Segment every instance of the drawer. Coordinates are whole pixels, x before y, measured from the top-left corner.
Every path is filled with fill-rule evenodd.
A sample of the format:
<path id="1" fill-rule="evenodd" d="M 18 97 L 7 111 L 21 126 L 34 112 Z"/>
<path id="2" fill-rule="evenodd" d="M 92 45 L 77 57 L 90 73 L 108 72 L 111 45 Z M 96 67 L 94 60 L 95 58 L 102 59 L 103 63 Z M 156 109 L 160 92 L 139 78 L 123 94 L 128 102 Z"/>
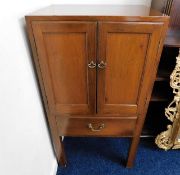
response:
<path id="1" fill-rule="evenodd" d="M 136 118 L 124 118 L 120 117 L 120 118 L 115 117 L 107 118 L 100 117 L 102 118 L 95 117 L 79 118 L 81 117 L 76 118 L 62 117 L 56 117 L 58 127 L 58 131 L 60 136 L 131 136 L 133 135 L 133 131 L 135 127 L 136 122 Z"/>

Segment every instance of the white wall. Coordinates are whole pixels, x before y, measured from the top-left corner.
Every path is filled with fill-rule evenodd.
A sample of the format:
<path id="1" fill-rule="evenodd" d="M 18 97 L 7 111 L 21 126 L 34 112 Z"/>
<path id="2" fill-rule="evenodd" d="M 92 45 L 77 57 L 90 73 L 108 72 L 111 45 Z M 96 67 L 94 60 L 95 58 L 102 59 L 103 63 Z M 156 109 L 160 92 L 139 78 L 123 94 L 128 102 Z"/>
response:
<path id="1" fill-rule="evenodd" d="M 0 62 L 0 175 L 48 175 L 53 174 L 54 169 L 57 166 L 50 141 L 43 112 L 36 81 L 32 65 L 28 46 L 24 29 L 24 15 L 39 8 L 55 3 L 87 3 L 103 3 L 101 2 L 110 3 L 108 2 L 114 3 L 119 1 L 117 0 L 112 1 L 104 0 L 90 0 L 86 1 L 82 0 L 58 0 L 15 0 L 5 0 L 0 6 Z M 121 1 L 119 0 L 120 3 L 125 2 L 140 3 L 149 5 L 149 0 L 127 0 Z"/>
<path id="2" fill-rule="evenodd" d="M 31 63 L 30 55 L 24 31 L 24 15 L 35 9 L 37 9 L 50 4 L 50 0 L 6 0 L 0 5 L 0 55 L 0 175 L 48 175 L 52 174 L 53 168 L 56 164 L 47 130 L 44 116 L 34 74 Z"/>
<path id="3" fill-rule="evenodd" d="M 143 5 L 150 6 L 151 2 L 151 0 L 52 0 L 53 4 L 129 4 L 127 5 L 132 4 L 138 4 Z"/>

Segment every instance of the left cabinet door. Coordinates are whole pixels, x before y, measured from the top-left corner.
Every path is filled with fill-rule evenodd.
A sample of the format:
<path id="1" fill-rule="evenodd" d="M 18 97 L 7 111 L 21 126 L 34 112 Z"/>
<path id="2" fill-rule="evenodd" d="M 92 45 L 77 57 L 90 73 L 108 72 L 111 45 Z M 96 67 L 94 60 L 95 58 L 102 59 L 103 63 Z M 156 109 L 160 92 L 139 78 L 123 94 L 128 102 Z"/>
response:
<path id="1" fill-rule="evenodd" d="M 32 26 L 34 38 L 36 45 L 37 52 L 39 65 L 43 80 L 45 92 L 47 97 L 49 109 L 51 113 L 56 115 L 63 114 L 73 115 L 76 114 L 80 115 L 83 114 L 94 114 L 96 111 L 96 66 L 88 66 L 89 63 L 96 63 L 96 22 L 88 22 L 54 21 L 32 21 Z"/>

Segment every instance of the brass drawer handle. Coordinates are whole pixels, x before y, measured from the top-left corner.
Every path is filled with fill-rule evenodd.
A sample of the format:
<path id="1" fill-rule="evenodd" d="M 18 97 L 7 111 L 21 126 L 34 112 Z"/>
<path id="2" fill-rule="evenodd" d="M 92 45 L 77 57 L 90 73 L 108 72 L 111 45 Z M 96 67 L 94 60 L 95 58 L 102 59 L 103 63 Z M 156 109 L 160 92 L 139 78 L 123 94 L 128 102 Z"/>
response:
<path id="1" fill-rule="evenodd" d="M 95 61 L 91 61 L 88 65 L 88 67 L 92 69 L 96 67 L 96 63 L 93 62 Z"/>
<path id="2" fill-rule="evenodd" d="M 90 131 L 96 132 L 101 131 L 104 127 L 105 129 L 105 124 L 101 123 L 103 124 L 100 124 L 98 128 L 94 128 L 92 124 L 90 122 L 88 125 L 89 130 L 90 129 L 92 130 Z"/>
<path id="3" fill-rule="evenodd" d="M 98 65 L 98 66 L 100 69 L 104 69 L 106 66 L 108 64 L 103 61 L 101 61 Z"/>

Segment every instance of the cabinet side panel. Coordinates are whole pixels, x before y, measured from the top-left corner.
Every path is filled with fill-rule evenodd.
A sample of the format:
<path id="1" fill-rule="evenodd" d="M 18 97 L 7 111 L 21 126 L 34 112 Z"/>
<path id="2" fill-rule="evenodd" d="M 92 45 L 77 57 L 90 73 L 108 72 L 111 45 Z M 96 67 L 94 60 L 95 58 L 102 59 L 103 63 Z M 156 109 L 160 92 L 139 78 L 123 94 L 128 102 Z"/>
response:
<path id="1" fill-rule="evenodd" d="M 45 110 L 45 112 L 48 122 L 48 124 L 50 128 L 50 133 L 52 138 L 52 142 L 54 149 L 54 151 L 58 162 L 60 159 L 60 155 L 62 151 L 60 140 L 59 138 L 57 126 L 55 116 L 51 115 L 49 109 L 46 95 L 44 87 L 43 79 L 42 78 L 42 74 L 40 68 L 39 62 L 38 61 L 38 57 L 37 50 L 33 33 L 32 26 L 32 21 L 30 17 L 26 17 L 26 20 L 27 30 L 29 38 L 32 51 L 33 57 L 33 61 L 36 71 L 38 79 L 38 83 L 40 87 L 41 94 L 43 98 L 43 102 Z"/>

